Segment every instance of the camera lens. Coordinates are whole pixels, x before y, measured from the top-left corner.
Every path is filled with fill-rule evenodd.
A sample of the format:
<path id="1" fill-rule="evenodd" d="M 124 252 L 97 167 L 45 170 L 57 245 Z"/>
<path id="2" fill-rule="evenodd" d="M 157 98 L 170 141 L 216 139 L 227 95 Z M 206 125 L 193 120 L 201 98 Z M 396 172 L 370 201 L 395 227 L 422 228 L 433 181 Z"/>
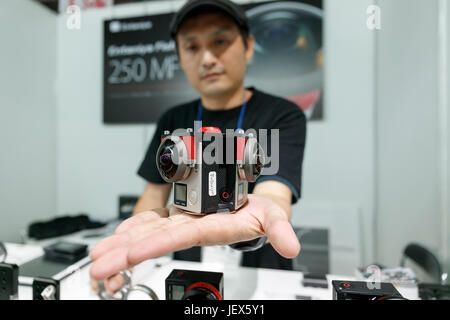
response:
<path id="1" fill-rule="evenodd" d="M 178 136 L 173 136 L 165 139 L 161 144 L 157 152 L 156 157 L 156 162 L 158 170 L 162 178 L 167 182 L 171 183 L 186 179 L 190 173 L 190 169 L 188 165 L 188 161 L 187 157 L 188 155 L 186 147 L 182 140 Z"/>
<path id="2" fill-rule="evenodd" d="M 258 143 L 256 139 L 252 138 L 247 142 L 244 153 L 244 163 L 243 167 L 239 171 L 239 177 L 243 180 L 250 182 L 255 182 L 260 175 L 264 166 L 265 159 L 264 152 L 262 148 Z"/>
<path id="3" fill-rule="evenodd" d="M 195 288 L 194 288 L 187 291 L 182 298 L 182 300 L 202 301 L 207 300 L 219 300 L 214 293 L 209 290 L 205 288 L 199 287 Z"/>
<path id="4" fill-rule="evenodd" d="M 177 171 L 178 167 L 173 161 L 174 155 L 174 149 L 175 143 L 171 140 L 167 140 L 167 142 L 163 146 L 159 154 L 159 165 L 160 171 L 167 179 L 172 180 L 175 175 Z"/>
<path id="5" fill-rule="evenodd" d="M 257 151 L 254 159 L 255 163 L 251 165 L 250 169 L 252 174 L 248 175 L 253 178 L 249 179 L 253 182 L 255 180 L 260 176 L 262 169 L 264 166 L 264 154 L 260 145 L 258 143 L 256 146 Z"/>
<path id="6" fill-rule="evenodd" d="M 263 155 L 259 153 L 257 156 L 256 160 L 258 161 L 256 163 L 253 167 L 253 175 L 255 176 L 259 176 L 261 173 L 263 166 L 264 166 L 263 161 L 264 156 Z"/>

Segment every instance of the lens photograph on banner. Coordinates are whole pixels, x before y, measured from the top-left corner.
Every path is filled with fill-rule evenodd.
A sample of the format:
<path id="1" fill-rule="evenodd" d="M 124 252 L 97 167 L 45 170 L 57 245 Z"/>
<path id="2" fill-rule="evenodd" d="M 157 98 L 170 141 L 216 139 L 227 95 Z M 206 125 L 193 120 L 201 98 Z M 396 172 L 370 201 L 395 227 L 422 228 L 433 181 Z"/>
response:
<path id="1" fill-rule="evenodd" d="M 323 64 L 322 23 L 323 18 L 322 1 L 272 1 L 266 3 L 262 3 L 246 6 L 251 32 L 255 39 L 255 53 L 254 58 L 248 69 L 246 80 L 248 85 L 254 86 L 270 93 L 280 95 L 297 104 L 305 113 L 308 119 L 315 120 L 323 119 Z"/>

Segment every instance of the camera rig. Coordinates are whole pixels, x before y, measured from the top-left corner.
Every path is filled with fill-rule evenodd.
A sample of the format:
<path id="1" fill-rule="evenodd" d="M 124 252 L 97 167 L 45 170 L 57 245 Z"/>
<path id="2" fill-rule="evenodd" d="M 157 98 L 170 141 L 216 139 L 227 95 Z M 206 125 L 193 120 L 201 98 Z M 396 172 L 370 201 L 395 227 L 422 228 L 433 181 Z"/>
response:
<path id="1" fill-rule="evenodd" d="M 248 182 L 255 182 L 261 173 L 264 163 L 264 153 L 253 133 L 245 134 L 244 130 L 222 133 L 219 128 L 210 127 L 202 127 L 195 134 L 193 129 L 181 130 L 176 130 L 172 133 L 166 130 L 161 138 L 161 143 L 156 154 L 156 163 L 161 176 L 167 183 L 173 183 L 174 191 L 174 205 L 179 208 L 195 214 L 205 214 L 236 211 L 246 203 L 248 191 Z"/>

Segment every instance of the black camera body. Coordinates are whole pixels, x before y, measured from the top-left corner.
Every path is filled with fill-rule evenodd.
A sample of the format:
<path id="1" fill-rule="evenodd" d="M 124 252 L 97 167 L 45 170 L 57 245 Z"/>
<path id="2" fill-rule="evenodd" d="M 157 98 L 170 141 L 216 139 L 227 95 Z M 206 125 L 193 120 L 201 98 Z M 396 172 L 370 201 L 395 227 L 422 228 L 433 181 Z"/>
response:
<path id="1" fill-rule="evenodd" d="M 232 133 L 222 133 L 219 128 L 203 127 L 195 133 L 191 129 L 176 131 L 171 134 L 165 131 L 156 155 L 156 162 L 160 175 L 166 182 L 173 183 L 174 191 L 174 206 L 194 214 L 205 214 L 236 211 L 246 203 L 248 192 L 248 183 L 256 181 L 260 174 L 263 166 L 264 158 L 263 152 L 256 139 L 252 134 L 246 135 L 242 129 Z"/>
<path id="2" fill-rule="evenodd" d="M 395 288 L 392 283 L 375 283 L 360 281 L 344 281 L 332 280 L 333 292 L 333 300 L 406 300 Z"/>
<path id="3" fill-rule="evenodd" d="M 0 262 L 0 300 L 18 300 L 19 274 L 19 267 L 15 264 L 11 264 Z"/>
<path id="4" fill-rule="evenodd" d="M 223 300 L 224 294 L 223 273 L 189 270 L 174 269 L 165 280 L 166 300 Z"/>

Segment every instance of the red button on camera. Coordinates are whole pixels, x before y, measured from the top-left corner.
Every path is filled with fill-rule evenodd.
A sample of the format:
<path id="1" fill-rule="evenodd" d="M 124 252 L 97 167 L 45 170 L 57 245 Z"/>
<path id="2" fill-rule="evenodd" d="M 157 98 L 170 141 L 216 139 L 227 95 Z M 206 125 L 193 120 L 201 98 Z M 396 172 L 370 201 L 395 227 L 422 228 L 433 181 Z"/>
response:
<path id="1" fill-rule="evenodd" d="M 227 192 L 223 192 L 222 194 L 222 198 L 224 199 L 228 199 L 229 198 L 229 194 Z"/>
<path id="2" fill-rule="evenodd" d="M 349 288 L 351 285 L 348 283 L 343 283 L 343 285 L 345 288 Z"/>

